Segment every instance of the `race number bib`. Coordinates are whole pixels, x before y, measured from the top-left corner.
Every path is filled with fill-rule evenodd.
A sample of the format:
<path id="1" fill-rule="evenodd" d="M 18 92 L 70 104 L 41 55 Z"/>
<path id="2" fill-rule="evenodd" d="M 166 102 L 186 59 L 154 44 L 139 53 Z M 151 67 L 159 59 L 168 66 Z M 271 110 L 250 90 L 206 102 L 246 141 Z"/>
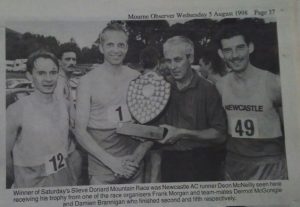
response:
<path id="1" fill-rule="evenodd" d="M 64 153 L 60 152 L 54 154 L 46 156 L 45 161 L 45 166 L 46 174 L 48 175 L 56 173 L 67 166 L 66 165 L 65 157 Z"/>
<path id="2" fill-rule="evenodd" d="M 128 109 L 127 105 L 116 105 L 109 107 L 107 111 L 108 120 L 111 122 L 117 123 L 120 122 L 127 122 L 131 120 L 131 116 Z"/>
<path id="3" fill-rule="evenodd" d="M 249 118 L 245 117 L 241 118 L 236 117 L 231 119 L 231 133 L 232 137 L 243 138 L 258 138 L 259 136 L 258 126 L 257 119 L 255 118 Z"/>

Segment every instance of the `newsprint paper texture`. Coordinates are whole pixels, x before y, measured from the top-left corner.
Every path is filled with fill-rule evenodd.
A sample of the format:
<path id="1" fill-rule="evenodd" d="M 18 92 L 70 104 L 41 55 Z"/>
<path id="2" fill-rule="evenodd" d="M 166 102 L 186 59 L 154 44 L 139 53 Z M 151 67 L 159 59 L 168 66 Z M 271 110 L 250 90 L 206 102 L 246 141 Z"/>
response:
<path id="1" fill-rule="evenodd" d="M 78 0 L 72 1 L 2 0 L 0 4 L 0 89 L 0 129 L 0 174 L 0 206 L 45 206 L 49 207 L 88 206 L 226 206 L 300 207 L 299 126 L 300 111 L 296 109 L 300 101 L 298 90 L 300 81 L 299 64 L 300 45 L 299 40 L 299 1 L 263 0 L 190 1 L 128 0 L 108 1 Z M 115 130 L 123 122 L 150 118 L 157 111 L 162 112 L 146 125 L 167 127 L 163 140 L 146 140 L 138 137 L 116 134 Z M 76 50 L 63 52 L 62 47 L 76 44 Z M 152 137 L 154 131 L 133 132 L 132 133 Z M 67 62 L 72 62 L 71 72 L 68 72 Z M 61 97 L 57 91 L 60 86 L 62 92 Z M 167 98 L 169 88 L 172 97 Z"/>

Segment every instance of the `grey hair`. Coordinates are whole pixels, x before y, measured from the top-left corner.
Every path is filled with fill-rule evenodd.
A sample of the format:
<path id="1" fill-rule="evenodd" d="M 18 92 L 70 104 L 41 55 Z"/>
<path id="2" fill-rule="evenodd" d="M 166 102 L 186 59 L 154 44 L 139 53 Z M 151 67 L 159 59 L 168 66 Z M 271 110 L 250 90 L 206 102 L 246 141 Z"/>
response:
<path id="1" fill-rule="evenodd" d="M 183 45 L 185 50 L 185 54 L 189 57 L 195 58 L 194 57 L 194 44 L 190 39 L 183 36 L 175 36 L 173 37 L 168 39 L 163 45 L 163 51 L 164 53 L 169 49 L 175 45 Z"/>

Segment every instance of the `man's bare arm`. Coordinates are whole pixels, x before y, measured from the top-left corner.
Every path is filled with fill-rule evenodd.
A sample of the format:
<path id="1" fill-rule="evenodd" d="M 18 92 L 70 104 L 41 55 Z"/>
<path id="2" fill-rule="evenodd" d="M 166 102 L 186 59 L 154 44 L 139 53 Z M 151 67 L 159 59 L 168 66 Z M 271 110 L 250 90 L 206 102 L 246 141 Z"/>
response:
<path id="1" fill-rule="evenodd" d="M 271 96 L 273 100 L 274 107 L 275 107 L 280 119 L 282 126 L 283 124 L 283 117 L 282 100 L 281 91 L 280 76 L 278 75 L 273 75 L 273 73 L 271 77 L 270 75 L 270 80 L 269 80 L 266 82 L 270 85 L 271 91 L 270 89 Z M 272 76 L 272 80 L 271 78 Z"/>
<path id="2" fill-rule="evenodd" d="M 78 88 L 77 97 L 76 115 L 75 122 L 75 135 L 80 145 L 88 151 L 92 155 L 102 162 L 114 172 L 118 174 L 123 175 L 129 177 L 133 174 L 136 169 L 136 165 L 126 165 L 126 169 L 122 164 L 123 160 L 115 157 L 106 152 L 91 136 L 87 131 L 87 127 L 89 119 L 90 109 L 90 97 L 91 99 L 89 84 L 87 80 L 81 81 Z"/>
<path id="3" fill-rule="evenodd" d="M 154 143 L 151 141 L 144 141 L 146 142 L 142 142 L 136 149 L 133 154 L 134 160 L 138 165 L 144 157 L 148 150 L 152 147 Z"/>
<path id="4" fill-rule="evenodd" d="M 280 77 L 281 76 L 272 74 L 266 82 L 269 84 L 270 90 L 269 92 L 275 107 L 278 108 L 276 107 L 280 108 L 282 106 L 282 102 L 281 89 Z"/>
<path id="5" fill-rule="evenodd" d="M 12 180 L 13 178 L 13 168 L 12 151 L 14 146 L 17 139 L 18 129 L 21 127 L 20 123 L 22 113 L 20 113 L 20 106 L 18 103 L 12 104 L 14 105 L 9 106 L 6 112 L 6 158 L 7 174 Z"/>

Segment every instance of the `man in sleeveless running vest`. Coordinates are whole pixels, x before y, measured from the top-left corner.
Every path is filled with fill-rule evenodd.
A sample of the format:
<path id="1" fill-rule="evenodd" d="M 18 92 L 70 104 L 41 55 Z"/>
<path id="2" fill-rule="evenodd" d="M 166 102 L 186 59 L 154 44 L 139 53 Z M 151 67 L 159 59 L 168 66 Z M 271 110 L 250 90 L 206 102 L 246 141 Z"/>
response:
<path id="1" fill-rule="evenodd" d="M 226 111 L 229 125 L 229 130 L 230 138 L 227 144 L 227 154 L 225 168 L 227 180 L 254 180 L 287 179 L 287 170 L 285 154 L 283 134 L 281 128 L 281 118 L 280 114 L 281 108 L 281 93 L 280 80 L 279 76 L 265 70 L 260 69 L 250 63 L 250 54 L 254 52 L 254 44 L 249 39 L 248 35 L 239 24 L 228 26 L 223 28 L 218 35 L 219 47 L 218 54 L 232 70 L 216 84 L 222 97 L 223 105 Z"/>
<path id="2" fill-rule="evenodd" d="M 221 98 L 215 86 L 203 78 L 198 76 L 191 67 L 194 60 L 194 43 L 189 39 L 182 36 L 176 36 L 167 40 L 163 46 L 164 58 L 172 76 L 171 83 L 171 96 L 168 105 L 161 118 L 160 122 L 166 125 L 161 125 L 168 129 L 168 133 L 161 143 L 166 144 L 162 148 L 162 182 L 210 181 L 222 179 L 222 158 L 220 159 L 218 150 L 225 141 L 226 127 L 226 116 L 221 103 Z"/>
<path id="3" fill-rule="evenodd" d="M 142 143 L 132 137 L 116 134 L 116 128 L 120 122 L 130 122 L 132 119 L 127 106 L 126 99 L 127 91 L 130 81 L 138 77 L 139 73 L 122 64 L 128 49 L 127 41 L 128 39 L 127 33 L 120 24 L 113 23 L 104 28 L 100 36 L 100 50 L 104 56 L 104 63 L 100 65 L 84 76 L 80 80 L 77 96 L 76 118 L 75 123 L 76 136 L 80 144 L 86 149 L 89 154 L 89 170 L 90 184 L 138 183 L 143 182 L 143 164 L 142 160 L 151 143 L 147 142 Z"/>
<path id="4" fill-rule="evenodd" d="M 69 117 L 66 103 L 57 99 L 53 94 L 57 83 L 58 73 L 58 61 L 52 53 L 41 50 L 34 53 L 28 58 L 27 67 L 28 76 L 32 81 L 35 87 L 35 91 L 31 95 L 21 98 L 20 100 L 8 107 L 6 114 L 7 128 L 6 127 L 7 172 L 8 176 L 14 177 L 13 188 L 33 187 L 60 186 L 74 185 L 76 179 L 70 167 L 69 159 L 74 149 L 68 136 L 69 124 Z"/>

